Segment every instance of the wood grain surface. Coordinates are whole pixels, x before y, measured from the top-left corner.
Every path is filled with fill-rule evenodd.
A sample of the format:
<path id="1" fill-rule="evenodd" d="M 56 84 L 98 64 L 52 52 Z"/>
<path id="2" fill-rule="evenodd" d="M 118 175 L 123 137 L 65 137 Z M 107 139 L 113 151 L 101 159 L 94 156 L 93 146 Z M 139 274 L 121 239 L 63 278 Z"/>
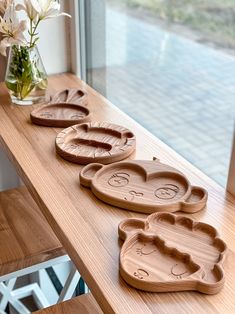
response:
<path id="1" fill-rule="evenodd" d="M 36 204 L 25 187 L 5 191 L 0 193 L 0 276 L 43 262 L 62 255 L 66 254 L 59 241 L 56 237 Z"/>
<path id="2" fill-rule="evenodd" d="M 105 122 L 94 122 L 90 123 L 85 123 L 81 125 L 74 125 L 60 132 L 56 138 L 56 152 L 65 159 L 72 162 L 80 164 L 87 164 L 91 162 L 98 162 L 106 164 L 124 159 L 131 155 L 136 147 L 136 140 L 134 134 L 126 128 L 119 125 L 112 124 Z"/>
<path id="3" fill-rule="evenodd" d="M 224 266 L 226 277 L 224 288 L 216 295 L 203 295 L 197 292 L 151 293 L 138 291 L 127 284 L 119 275 L 119 255 L 121 244 L 118 240 L 118 225 L 123 219 L 133 217 L 146 217 L 145 215 L 119 209 L 105 204 L 97 199 L 88 188 L 80 187 L 79 174 L 82 166 L 70 163 L 64 160 L 55 153 L 55 137 L 60 131 L 59 129 L 39 127 L 30 123 L 30 113 L 33 107 L 27 107 L 12 105 L 4 85 L 0 86 L 0 140 L 1 144 L 45 216 L 91 290 L 93 295 L 105 313 L 204 313 L 230 313 L 235 311 L 235 271 L 235 198 L 163 143 L 114 106 L 106 99 L 73 75 L 63 74 L 49 78 L 49 85 L 51 90 L 59 90 L 65 87 L 84 89 L 88 94 L 89 105 L 93 113 L 94 119 L 98 121 L 107 121 L 125 126 L 133 131 L 137 139 L 136 159 L 152 160 L 153 156 L 157 157 L 164 163 L 171 165 L 184 173 L 193 185 L 199 185 L 206 189 L 209 194 L 207 208 L 189 216 L 199 221 L 208 223 L 217 229 L 221 237 L 228 246 L 227 260 Z"/>
<path id="4" fill-rule="evenodd" d="M 68 127 L 75 124 L 83 123 L 87 122 L 91 120 L 91 114 L 90 109 L 86 108 L 88 100 L 87 93 L 81 90 L 77 89 L 66 89 L 54 94 L 48 97 L 48 103 L 41 106 L 31 112 L 30 116 L 32 122 L 38 125 L 46 126 L 59 127 Z"/>
<path id="5" fill-rule="evenodd" d="M 89 314 L 101 314 L 103 313 L 92 295 L 90 293 L 88 294 L 82 295 L 74 298 L 70 300 L 60 303 L 44 309 L 34 312 L 32 313 L 37 314 Z"/>
<path id="6" fill-rule="evenodd" d="M 219 292 L 223 287 L 225 280 L 223 265 L 227 251 L 227 247 L 223 240 L 219 238 L 217 230 L 210 225 L 201 222 L 197 222 L 185 216 L 178 216 L 168 213 L 154 213 L 145 220 L 141 219 L 127 219 L 120 223 L 119 228 L 119 236 L 124 242 L 120 255 L 120 272 L 122 276 L 128 283 L 134 287 L 145 291 L 156 292 L 182 291 L 193 290 L 208 294 L 214 294 Z"/>
<path id="7" fill-rule="evenodd" d="M 101 200 L 109 204 L 138 212 L 146 213 L 151 213 L 161 211 L 171 212 L 182 211 L 189 213 L 197 212 L 205 207 L 207 200 L 207 194 L 206 190 L 200 187 L 192 186 L 184 174 L 174 168 L 162 163 L 157 160 L 148 161 L 140 160 L 135 161 L 125 161 L 119 162 L 106 166 L 96 163 L 87 165 L 80 173 L 80 183 L 86 187 L 90 187 L 93 193 Z"/>

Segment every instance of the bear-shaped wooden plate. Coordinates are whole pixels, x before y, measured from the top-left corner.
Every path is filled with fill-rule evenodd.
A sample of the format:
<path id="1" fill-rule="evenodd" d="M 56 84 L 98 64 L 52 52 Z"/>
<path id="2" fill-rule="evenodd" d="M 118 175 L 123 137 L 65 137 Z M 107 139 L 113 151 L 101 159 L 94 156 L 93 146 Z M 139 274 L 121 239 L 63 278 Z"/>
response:
<path id="1" fill-rule="evenodd" d="M 151 213 L 161 211 L 175 212 L 180 210 L 185 212 L 192 213 L 196 212 L 204 208 L 206 204 L 208 195 L 206 190 L 200 187 L 192 186 L 186 177 L 178 170 L 162 163 L 158 160 L 150 161 L 138 160 L 140 161 L 128 160 L 105 166 L 100 164 L 91 164 L 84 167 L 80 173 L 80 183 L 86 187 L 90 187 L 92 191 L 98 198 L 107 203 L 116 206 L 126 209 L 146 213 Z"/>
<path id="2" fill-rule="evenodd" d="M 134 134 L 129 130 L 121 126 L 105 122 L 96 122 L 92 123 L 86 123 L 78 125 L 75 125 L 66 129 L 59 133 L 56 139 L 56 151 L 61 157 L 71 162 L 82 164 L 87 164 L 93 162 L 98 162 L 104 164 L 115 162 L 127 158 L 135 150 L 136 144 L 136 140 Z"/>
<path id="3" fill-rule="evenodd" d="M 39 125 L 53 127 L 68 127 L 75 124 L 79 124 L 87 122 L 91 120 L 91 116 L 90 109 L 86 108 L 88 99 L 87 93 L 81 90 L 73 89 L 67 89 L 53 95 L 49 97 L 46 104 L 39 107 L 31 112 L 30 116 L 33 123 Z"/>
<path id="4" fill-rule="evenodd" d="M 214 294 L 219 292 L 224 285 L 225 279 L 223 264 L 227 248 L 225 243 L 221 240 L 215 228 L 207 224 L 201 222 L 197 222 L 187 217 L 179 216 L 169 213 L 154 213 L 145 220 L 132 218 L 122 221 L 119 226 L 119 236 L 124 242 L 120 254 L 120 274 L 127 283 L 138 289 L 151 292 L 165 292 L 193 290 L 208 294 Z"/>

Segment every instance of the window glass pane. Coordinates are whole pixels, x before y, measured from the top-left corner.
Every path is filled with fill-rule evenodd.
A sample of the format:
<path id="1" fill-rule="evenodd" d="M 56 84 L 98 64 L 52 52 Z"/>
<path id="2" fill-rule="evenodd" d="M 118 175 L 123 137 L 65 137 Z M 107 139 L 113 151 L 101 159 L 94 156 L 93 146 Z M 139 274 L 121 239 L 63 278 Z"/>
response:
<path id="1" fill-rule="evenodd" d="M 235 25 L 234 12 L 235 0 L 121 0 L 109 0 L 107 1 L 91 1 L 87 7 L 88 65 L 89 82 L 97 89 L 105 94 L 107 98 L 184 157 L 220 184 L 226 186 L 228 167 L 230 157 L 235 111 Z"/>

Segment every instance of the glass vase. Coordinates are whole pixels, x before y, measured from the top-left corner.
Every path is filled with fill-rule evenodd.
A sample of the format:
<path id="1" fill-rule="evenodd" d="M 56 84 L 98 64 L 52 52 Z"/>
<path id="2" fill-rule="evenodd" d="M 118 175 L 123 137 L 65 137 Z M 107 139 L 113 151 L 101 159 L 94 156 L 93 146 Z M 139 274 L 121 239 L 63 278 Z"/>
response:
<path id="1" fill-rule="evenodd" d="M 20 105 L 31 105 L 35 103 L 41 102 L 45 97 L 47 86 L 47 75 L 40 56 L 37 46 L 31 47 L 13 45 L 10 49 L 9 53 L 6 73 L 5 82 L 10 94 L 13 103 Z"/>

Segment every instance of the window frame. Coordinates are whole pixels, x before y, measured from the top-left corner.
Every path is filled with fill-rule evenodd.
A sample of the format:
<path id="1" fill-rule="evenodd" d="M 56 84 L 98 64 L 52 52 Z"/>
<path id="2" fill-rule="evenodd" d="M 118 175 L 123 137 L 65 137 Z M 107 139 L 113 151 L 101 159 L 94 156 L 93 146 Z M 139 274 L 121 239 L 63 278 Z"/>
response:
<path id="1" fill-rule="evenodd" d="M 234 132 L 232 148 L 231 154 L 230 165 L 228 174 L 227 187 L 226 186 L 227 191 L 231 193 L 234 197 L 235 195 L 235 126 L 234 128 Z"/>
<path id="2" fill-rule="evenodd" d="M 71 23 L 71 71 L 76 75 L 82 79 L 82 80 L 87 81 L 86 74 L 86 53 L 85 30 L 85 0 L 70 0 L 70 12 L 72 16 Z"/>

